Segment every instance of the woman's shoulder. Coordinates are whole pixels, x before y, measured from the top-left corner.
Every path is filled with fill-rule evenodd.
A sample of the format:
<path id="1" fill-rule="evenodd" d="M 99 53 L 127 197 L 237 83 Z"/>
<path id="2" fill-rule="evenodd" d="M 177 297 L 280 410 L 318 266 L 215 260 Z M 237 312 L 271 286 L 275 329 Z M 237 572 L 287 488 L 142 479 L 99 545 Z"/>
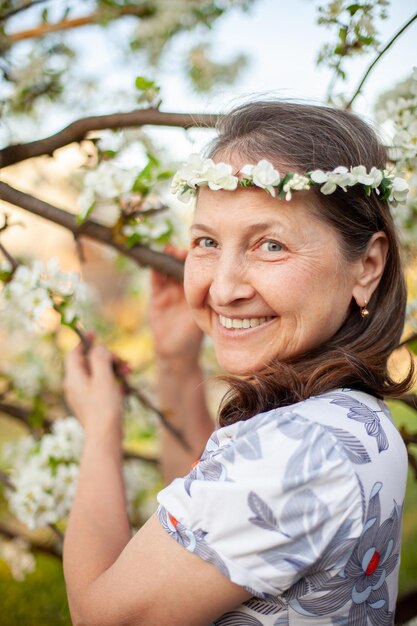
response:
<path id="1" fill-rule="evenodd" d="M 386 404 L 382 400 L 362 391 L 343 388 L 337 388 L 290 405 L 273 409 L 256 415 L 249 419 L 220 429 L 214 433 L 206 451 L 219 450 L 233 442 L 233 449 L 254 453 L 255 449 L 270 450 L 279 449 L 281 454 L 285 456 L 284 446 L 287 450 L 294 445 L 303 448 L 309 456 L 314 449 L 324 448 L 333 451 L 331 457 L 337 454 L 347 458 L 355 472 L 359 465 L 363 466 L 372 463 L 382 464 L 388 460 L 399 462 L 403 468 L 407 466 L 405 446 Z"/>

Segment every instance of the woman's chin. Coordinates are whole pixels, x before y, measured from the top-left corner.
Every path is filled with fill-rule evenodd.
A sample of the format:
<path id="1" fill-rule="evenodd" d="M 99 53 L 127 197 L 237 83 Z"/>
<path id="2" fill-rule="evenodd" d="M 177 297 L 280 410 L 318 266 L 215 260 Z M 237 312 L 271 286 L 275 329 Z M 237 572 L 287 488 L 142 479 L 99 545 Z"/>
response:
<path id="1" fill-rule="evenodd" d="M 217 360 L 220 367 L 228 374 L 238 376 L 248 376 L 262 370 L 265 366 L 265 362 L 257 362 L 256 360 L 248 359 L 230 358 L 230 355 L 226 355 L 222 358 L 223 355 L 217 355 Z"/>

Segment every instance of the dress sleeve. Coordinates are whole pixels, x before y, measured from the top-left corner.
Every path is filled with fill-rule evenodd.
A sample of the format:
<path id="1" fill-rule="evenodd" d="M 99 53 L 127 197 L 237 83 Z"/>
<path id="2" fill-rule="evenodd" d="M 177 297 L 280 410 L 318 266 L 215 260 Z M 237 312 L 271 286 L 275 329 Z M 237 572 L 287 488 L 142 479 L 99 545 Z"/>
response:
<path id="1" fill-rule="evenodd" d="M 356 474 L 342 447 L 329 430 L 299 413 L 280 409 L 257 415 L 246 421 L 221 429 L 212 435 L 200 460 L 186 477 L 176 479 L 158 494 L 158 515 L 163 528 L 185 548 L 211 563 L 224 575 L 260 598 L 281 594 L 301 578 L 312 571 L 334 571 L 343 567 L 363 526 L 361 490 Z"/>

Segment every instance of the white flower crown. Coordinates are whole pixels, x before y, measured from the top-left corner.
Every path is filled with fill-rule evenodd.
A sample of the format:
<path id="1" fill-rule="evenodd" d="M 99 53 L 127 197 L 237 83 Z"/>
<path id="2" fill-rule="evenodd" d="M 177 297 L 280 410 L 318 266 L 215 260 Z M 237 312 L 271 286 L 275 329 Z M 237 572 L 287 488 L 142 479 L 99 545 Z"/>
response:
<path id="1" fill-rule="evenodd" d="M 357 185 L 362 185 L 365 195 L 370 195 L 373 190 L 379 195 L 381 200 L 386 200 L 395 206 L 406 201 L 409 186 L 405 180 L 390 173 L 386 170 L 382 170 L 372 167 L 369 173 L 363 165 L 348 168 L 340 166 L 329 172 L 314 170 L 303 175 L 295 172 L 288 172 L 282 177 L 269 161 L 263 159 L 256 164 L 245 164 L 237 173 L 240 177 L 234 175 L 232 165 L 221 162 L 216 163 L 211 159 L 203 159 L 199 154 L 191 154 L 187 162 L 175 173 L 170 190 L 183 202 L 188 202 L 192 197 L 196 196 L 198 187 L 207 186 L 212 190 L 227 190 L 232 191 L 239 187 L 259 187 L 270 193 L 273 197 L 284 198 L 288 201 L 292 199 L 292 191 L 307 190 L 316 185 L 320 186 L 320 191 L 325 195 L 331 194 L 339 188 L 346 192 L 348 188 Z"/>

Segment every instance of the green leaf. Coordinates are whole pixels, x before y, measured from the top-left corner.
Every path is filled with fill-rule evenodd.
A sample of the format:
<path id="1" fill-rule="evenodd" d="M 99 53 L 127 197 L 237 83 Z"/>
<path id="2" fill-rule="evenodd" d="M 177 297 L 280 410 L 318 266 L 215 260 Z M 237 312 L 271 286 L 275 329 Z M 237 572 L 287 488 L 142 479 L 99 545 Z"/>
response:
<path id="1" fill-rule="evenodd" d="M 145 91 L 152 88 L 156 86 L 154 81 L 149 80 L 145 78 L 142 76 L 138 76 L 135 80 L 135 87 L 140 91 Z"/>
<path id="2" fill-rule="evenodd" d="M 346 42 L 347 33 L 348 31 L 347 27 L 343 26 L 339 29 L 339 37 L 343 44 Z"/>
<path id="3" fill-rule="evenodd" d="M 37 428 L 43 426 L 45 417 L 47 416 L 47 406 L 43 401 L 40 396 L 34 396 L 33 403 L 31 408 L 31 412 L 29 416 L 29 422 L 32 427 Z"/>
<path id="4" fill-rule="evenodd" d="M 4 282 L 8 282 L 13 273 L 12 270 L 6 271 L 7 270 L 3 271 L 0 270 L 0 281 Z"/>
<path id="5" fill-rule="evenodd" d="M 356 12 L 361 9 L 361 5 L 357 3 L 356 3 L 349 5 L 346 9 L 350 14 L 351 16 L 355 15 Z"/>
<path id="6" fill-rule="evenodd" d="M 174 176 L 175 172 L 174 170 L 166 170 L 159 173 L 158 174 L 156 178 L 159 181 L 166 180 L 171 178 Z"/>
<path id="7" fill-rule="evenodd" d="M 76 215 L 76 221 L 78 225 L 82 224 L 83 223 L 88 219 L 92 212 L 95 206 L 95 202 L 94 201 L 84 214 L 80 213 Z"/>
<path id="8" fill-rule="evenodd" d="M 413 340 L 415 341 L 411 341 L 411 342 L 406 344 L 410 351 L 414 353 L 415 354 L 417 354 L 417 339 Z"/>

